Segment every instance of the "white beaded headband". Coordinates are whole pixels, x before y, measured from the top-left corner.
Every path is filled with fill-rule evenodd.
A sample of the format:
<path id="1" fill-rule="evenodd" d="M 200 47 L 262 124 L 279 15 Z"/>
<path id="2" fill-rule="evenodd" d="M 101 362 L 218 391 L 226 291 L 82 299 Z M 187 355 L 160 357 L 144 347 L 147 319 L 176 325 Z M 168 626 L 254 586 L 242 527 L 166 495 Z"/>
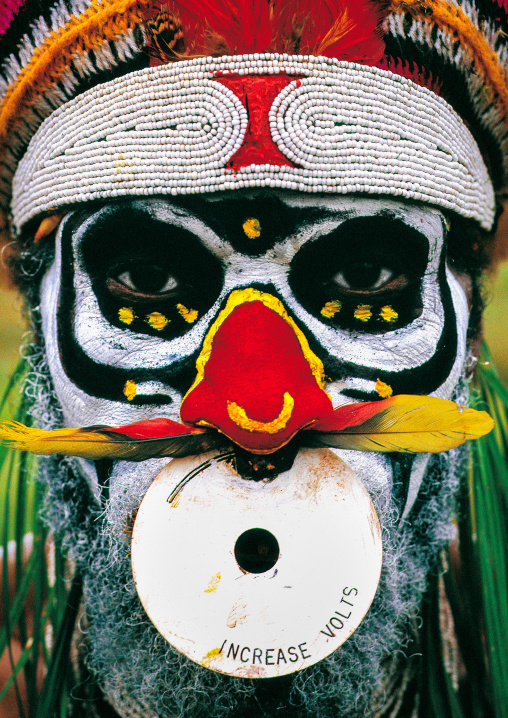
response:
<path id="1" fill-rule="evenodd" d="M 495 214 L 494 191 L 477 144 L 461 118 L 441 97 L 407 79 L 380 69 L 322 57 L 282 55 L 278 53 L 195 59 L 137 71 L 86 91 L 56 110 L 37 130 L 14 176 L 12 209 L 15 231 L 36 215 L 79 203 L 116 197 L 204 193 L 252 187 L 274 187 L 309 192 L 381 194 L 427 202 L 477 220 L 484 229 L 491 229 Z"/>

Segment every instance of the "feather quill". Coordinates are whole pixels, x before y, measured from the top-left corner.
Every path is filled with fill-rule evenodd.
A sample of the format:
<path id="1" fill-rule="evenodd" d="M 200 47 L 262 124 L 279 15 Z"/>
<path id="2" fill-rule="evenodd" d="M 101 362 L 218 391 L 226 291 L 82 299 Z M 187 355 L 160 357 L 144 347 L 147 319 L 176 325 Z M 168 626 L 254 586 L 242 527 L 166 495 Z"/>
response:
<path id="1" fill-rule="evenodd" d="M 470 439 L 475 439 L 490 432 L 494 426 L 492 418 L 485 412 L 458 406 L 455 402 L 437 398 L 407 395 L 398 395 L 381 401 L 347 405 L 336 408 L 330 415 L 314 425 L 306 432 L 305 445 L 379 452 L 437 452 L 446 451 L 459 445 Z"/>

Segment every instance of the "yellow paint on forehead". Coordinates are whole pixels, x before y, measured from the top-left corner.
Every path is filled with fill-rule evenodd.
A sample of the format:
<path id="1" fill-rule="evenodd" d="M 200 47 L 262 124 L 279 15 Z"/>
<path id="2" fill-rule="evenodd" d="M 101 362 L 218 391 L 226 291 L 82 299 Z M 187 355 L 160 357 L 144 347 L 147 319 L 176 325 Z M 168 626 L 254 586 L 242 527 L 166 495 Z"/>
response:
<path id="1" fill-rule="evenodd" d="M 193 309 L 188 309 L 182 304 L 178 303 L 176 306 L 178 311 L 183 318 L 187 323 L 191 323 L 195 322 L 198 317 L 198 311 Z"/>
<path id="2" fill-rule="evenodd" d="M 324 307 L 320 311 L 321 315 L 327 318 L 332 318 L 341 310 L 342 306 L 341 302 L 339 300 L 330 301 L 325 303 Z"/>
<path id="3" fill-rule="evenodd" d="M 118 317 L 120 321 L 128 325 L 130 325 L 135 318 L 137 317 L 132 309 L 127 307 L 121 307 L 118 312 Z"/>
<path id="4" fill-rule="evenodd" d="M 259 237 L 261 233 L 261 226 L 259 221 L 255 218 L 249 218 L 243 223 L 242 227 L 246 236 L 250 239 L 254 239 Z"/>
<path id="5" fill-rule="evenodd" d="M 354 317 L 360 321 L 365 322 L 369 320 L 372 316 L 371 305 L 361 304 L 354 310 Z"/>
<path id="6" fill-rule="evenodd" d="M 375 385 L 375 390 L 382 398 L 386 398 L 390 397 L 393 393 L 392 387 L 382 381 L 378 378 Z"/>
<path id="7" fill-rule="evenodd" d="M 159 331 L 165 328 L 170 321 L 170 320 L 165 317 L 166 316 L 159 312 L 153 312 L 146 316 L 146 322 L 154 329 Z"/>
<path id="8" fill-rule="evenodd" d="M 127 380 L 124 387 L 123 392 L 126 397 L 128 401 L 132 401 L 136 395 L 137 391 L 137 386 L 135 382 L 131 380 Z"/>
<path id="9" fill-rule="evenodd" d="M 381 308 L 380 315 L 379 315 L 384 321 L 389 322 L 395 322 L 398 318 L 398 314 L 389 304 Z"/>

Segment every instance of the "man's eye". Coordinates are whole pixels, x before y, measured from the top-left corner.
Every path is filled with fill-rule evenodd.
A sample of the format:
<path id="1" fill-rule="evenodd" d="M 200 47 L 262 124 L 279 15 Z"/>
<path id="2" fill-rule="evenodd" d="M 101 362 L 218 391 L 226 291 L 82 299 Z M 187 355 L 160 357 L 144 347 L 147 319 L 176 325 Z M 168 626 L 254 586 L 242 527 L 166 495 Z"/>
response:
<path id="1" fill-rule="evenodd" d="M 167 268 L 161 267 L 154 264 L 143 263 L 139 263 L 134 266 L 129 267 L 108 280 L 108 286 L 111 291 L 116 292 L 121 292 L 127 290 L 140 294 L 149 295 L 161 295 L 176 290 L 179 286 L 178 280 L 169 272 Z"/>
<path id="2" fill-rule="evenodd" d="M 348 218 L 331 232 L 303 245 L 292 259 L 288 280 L 295 297 L 305 310 L 327 324 L 347 331 L 379 333 L 401 328 L 420 316 L 422 309 L 422 280 L 426 271 L 428 256 L 428 240 L 424 235 L 398 218 L 386 215 Z"/>
<path id="3" fill-rule="evenodd" d="M 354 291 L 370 291 L 380 289 L 389 283 L 395 277 L 394 273 L 391 269 L 368 262 L 356 262 L 338 272 L 333 276 L 332 280 L 334 284 L 343 289 Z"/>

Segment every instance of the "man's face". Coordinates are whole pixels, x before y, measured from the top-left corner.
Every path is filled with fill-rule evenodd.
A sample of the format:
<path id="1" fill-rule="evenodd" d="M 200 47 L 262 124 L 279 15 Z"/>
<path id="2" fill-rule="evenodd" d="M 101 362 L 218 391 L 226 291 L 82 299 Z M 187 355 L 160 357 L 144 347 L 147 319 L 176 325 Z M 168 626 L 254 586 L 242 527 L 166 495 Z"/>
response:
<path id="1" fill-rule="evenodd" d="M 390 386 L 393 392 L 451 397 L 464 367 L 468 312 L 465 296 L 446 265 L 444 250 L 446 222 L 439 210 L 384 200 L 309 197 L 290 193 L 278 196 L 233 194 L 229 199 L 194 199 L 190 201 L 138 200 L 110 203 L 94 211 L 86 209 L 70 214 L 62 225 L 56 262 L 44 280 L 42 301 L 44 328 L 51 373 L 67 426 L 127 424 L 140 419 L 163 416 L 178 420 L 181 401 L 196 377 L 196 361 L 206 335 L 233 291 L 253 287 L 277 298 L 303 332 L 313 353 L 323 362 L 327 391 L 334 407 L 351 400 L 362 401 L 379 399 L 375 389 L 378 378 Z M 228 356 L 229 370 L 241 378 L 251 371 L 240 356 Z M 403 511 L 409 488 L 413 501 L 417 490 L 408 477 L 399 497 Z M 250 341 L 254 344 L 261 339 L 253 329 Z M 271 351 L 278 353 L 276 336 Z M 272 358 L 266 357 L 267 372 Z"/>
<path id="2" fill-rule="evenodd" d="M 463 389 L 461 382 L 466 361 L 467 301 L 463 290 L 446 265 L 445 242 L 447 223 L 440 210 L 383 199 L 332 197 L 256 191 L 232 193 L 221 198 L 135 199 L 74 211 L 63 220 L 58 234 L 56 259 L 43 281 L 41 302 L 42 322 L 50 373 L 66 426 L 119 425 L 161 416 L 178 420 L 181 402 L 196 378 L 196 363 L 206 337 L 233 292 L 253 288 L 278 300 L 306 339 L 313 354 L 322 362 L 332 407 L 351 401 L 377 400 L 376 381 L 381 380 L 397 394 L 418 394 L 452 398 Z M 384 530 L 389 530 L 384 562 L 400 554 L 406 530 L 422 508 L 417 499 L 428 472 L 429 456 L 335 451 L 351 467 L 371 493 Z M 79 460 L 79 468 L 98 502 L 109 492 L 105 530 L 120 533 L 167 459 L 130 464 L 115 461 L 106 473 L 91 462 Z M 250 368 L 233 349 L 227 357 L 231 374 L 248 383 Z M 260 341 L 259 332 L 246 326 L 247 343 Z M 381 641 L 376 661 L 380 661 L 389 643 Z M 277 354 L 277 336 L 270 338 L 271 353 Z M 388 592 L 386 576 L 379 591 Z M 270 372 L 271 356 L 266 354 L 266 367 Z M 271 399 L 259 395 L 260 404 Z"/>

